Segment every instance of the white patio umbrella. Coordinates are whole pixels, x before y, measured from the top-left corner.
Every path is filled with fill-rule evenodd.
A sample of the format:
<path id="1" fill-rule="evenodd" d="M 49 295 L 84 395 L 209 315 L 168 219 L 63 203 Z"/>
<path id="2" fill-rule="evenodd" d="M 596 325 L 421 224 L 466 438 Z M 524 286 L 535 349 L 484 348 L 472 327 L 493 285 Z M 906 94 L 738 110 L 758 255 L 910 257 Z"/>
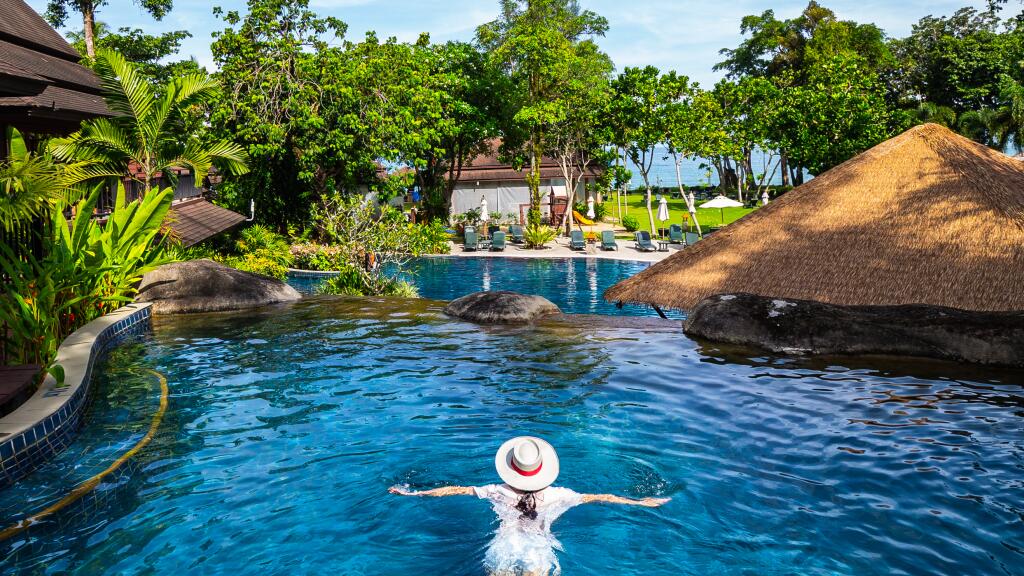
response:
<path id="1" fill-rule="evenodd" d="M 480 217 L 481 221 L 485 221 L 489 220 L 488 205 L 487 201 L 485 196 L 482 196 L 480 204 Z"/>
<path id="2" fill-rule="evenodd" d="M 667 199 L 663 196 L 660 196 L 659 203 L 657 218 L 660 222 L 664 223 L 670 219 L 670 217 Z"/>
<path id="3" fill-rule="evenodd" d="M 596 218 L 595 207 L 594 209 L 595 204 L 594 200 L 592 196 L 588 196 L 587 202 L 588 208 L 586 216 L 588 219 L 593 220 Z"/>
<path id="4" fill-rule="evenodd" d="M 769 203 L 770 199 L 769 195 L 767 190 L 764 190 L 761 197 L 763 205 L 767 205 Z"/>
<path id="5" fill-rule="evenodd" d="M 720 209 L 721 221 L 724 225 L 724 208 L 741 207 L 744 205 L 723 195 L 720 195 L 700 206 L 700 208 L 705 209 L 715 208 Z"/>

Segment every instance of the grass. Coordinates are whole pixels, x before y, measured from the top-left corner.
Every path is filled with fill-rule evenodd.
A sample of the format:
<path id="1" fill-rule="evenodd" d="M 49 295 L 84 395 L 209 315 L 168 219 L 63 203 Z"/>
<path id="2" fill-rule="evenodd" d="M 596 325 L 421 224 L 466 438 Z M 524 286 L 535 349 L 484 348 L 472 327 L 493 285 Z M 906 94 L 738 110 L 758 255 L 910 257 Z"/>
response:
<path id="1" fill-rule="evenodd" d="M 700 209 L 698 204 L 697 215 L 702 229 L 706 230 L 711 227 L 727 225 L 757 209 L 755 208 L 725 208 L 724 212 L 717 209 Z M 645 205 L 645 198 L 643 194 L 632 193 L 628 195 L 628 208 L 623 212 L 637 218 L 640 223 L 640 230 L 649 230 L 649 222 Z M 685 202 L 682 198 L 676 199 L 668 198 L 670 220 L 663 225 L 667 227 L 671 224 L 681 224 L 685 222 L 684 216 L 688 216 Z M 619 221 L 614 195 L 605 196 L 605 202 L 609 207 L 609 216 Z M 657 219 L 658 201 L 653 197 L 652 202 L 656 226 L 663 226 Z M 693 222 L 688 222 L 692 226 Z"/>

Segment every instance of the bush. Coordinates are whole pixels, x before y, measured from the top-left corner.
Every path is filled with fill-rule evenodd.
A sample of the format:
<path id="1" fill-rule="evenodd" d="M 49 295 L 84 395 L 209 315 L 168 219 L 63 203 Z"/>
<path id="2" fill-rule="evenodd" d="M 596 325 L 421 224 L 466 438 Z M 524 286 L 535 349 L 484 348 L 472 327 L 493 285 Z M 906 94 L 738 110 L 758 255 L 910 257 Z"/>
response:
<path id="1" fill-rule="evenodd" d="M 524 231 L 524 238 L 528 247 L 533 248 L 541 248 L 554 239 L 557 234 L 556 230 L 550 227 L 541 225 L 529 225 Z"/>
<path id="2" fill-rule="evenodd" d="M 241 232 L 235 243 L 233 254 L 219 254 L 209 249 L 185 249 L 180 253 L 184 255 L 199 254 L 209 254 L 216 260 L 236 269 L 282 280 L 286 278 L 288 268 L 292 265 L 293 259 L 287 239 L 283 236 L 262 225 L 254 225 Z"/>
<path id="3" fill-rule="evenodd" d="M 640 225 L 639 220 L 634 216 L 630 215 L 626 215 L 622 217 L 621 222 L 623 226 L 627 231 L 634 232 L 640 229 Z"/>
<path id="4" fill-rule="evenodd" d="M 358 268 L 346 267 L 338 271 L 339 275 L 332 277 L 321 284 L 318 290 L 321 294 L 356 296 L 388 296 L 406 298 L 419 298 L 419 293 L 415 286 L 403 280 L 384 276 L 376 276 L 365 274 Z"/>
<path id="5" fill-rule="evenodd" d="M 293 259 L 293 266 L 300 269 L 318 271 L 336 271 L 345 268 L 348 264 L 341 247 L 312 243 L 296 244 L 291 247 L 291 252 Z"/>
<path id="6" fill-rule="evenodd" d="M 447 227 L 442 220 L 436 219 L 427 224 L 409 224 L 409 233 L 412 238 L 412 251 L 417 254 L 448 254 L 450 251 L 450 235 L 447 231 Z"/>

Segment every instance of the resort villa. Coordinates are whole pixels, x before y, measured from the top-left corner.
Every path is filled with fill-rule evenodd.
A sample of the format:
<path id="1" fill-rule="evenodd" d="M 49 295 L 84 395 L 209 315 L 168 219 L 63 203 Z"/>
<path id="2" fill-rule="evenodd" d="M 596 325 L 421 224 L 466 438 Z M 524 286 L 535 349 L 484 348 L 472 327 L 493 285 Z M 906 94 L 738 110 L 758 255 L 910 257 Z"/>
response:
<path id="1" fill-rule="evenodd" d="M 1024 574 L 1024 161 L 1005 142 L 1022 141 L 1024 18 L 1009 18 L 1010 2 L 924 20 L 904 39 L 811 1 L 804 12 L 781 1 L 737 22 L 743 44 L 711 53 L 705 70 L 670 71 L 664 62 L 695 62 L 650 30 L 601 46 L 616 21 L 591 12 L 588 0 L 491 2 L 495 21 L 484 23 L 445 3 L 228 2 L 213 25 L 179 1 L 169 22 L 190 22 L 190 41 L 121 26 L 124 8 L 162 11 L 165 3 L 0 0 L 0 575 L 45 574 L 476 576 L 933 575 Z M 553 157 L 540 162 L 541 222 L 530 209 L 527 170 L 501 162 L 501 137 L 515 134 L 576 147 L 580 157 L 597 159 L 574 186 Z M 574 205 L 602 200 L 598 183 L 628 178 L 606 151 L 625 158 L 635 182 L 672 182 L 709 192 L 714 166 L 724 175 L 715 198 L 625 193 L 571 221 Z M 393 14 L 451 18 L 452 42 L 399 41 Z M 65 33 L 96 26 L 95 58 L 84 58 L 40 13 L 68 9 Z M 984 110 L 949 107 L 949 127 L 918 122 L 950 94 L 987 94 Z M 343 17 L 363 10 L 383 27 L 359 40 L 334 41 Z M 485 149 L 447 182 L 437 176 L 454 150 Z M 626 8 L 656 24 L 664 3 L 638 0 Z M 109 47 L 171 46 L 159 59 Z M 942 35 L 934 47 L 915 38 L 924 30 Z M 663 64 L 621 66 L 654 53 Z M 469 221 L 484 201 L 490 225 Z M 997 137 L 977 120 L 1005 121 Z M 969 74 L 947 70 L 953 51 Z"/>
<path id="2" fill-rule="evenodd" d="M 453 215 L 480 208 L 482 199 L 486 199 L 489 212 L 503 215 L 514 214 L 520 223 L 524 222 L 530 202 L 530 192 L 525 179 L 528 168 L 517 170 L 512 166 L 501 162 L 498 158 L 499 139 L 489 142 L 490 151 L 479 155 L 462 168 L 458 181 L 453 191 L 450 210 Z M 597 166 L 588 169 L 569 199 L 566 182 L 561 168 L 555 158 L 543 157 L 541 164 L 541 176 L 540 189 L 543 196 L 541 207 L 543 218 L 550 219 L 553 213 L 557 221 L 567 203 L 586 202 L 588 185 L 593 185 L 602 172 Z"/>

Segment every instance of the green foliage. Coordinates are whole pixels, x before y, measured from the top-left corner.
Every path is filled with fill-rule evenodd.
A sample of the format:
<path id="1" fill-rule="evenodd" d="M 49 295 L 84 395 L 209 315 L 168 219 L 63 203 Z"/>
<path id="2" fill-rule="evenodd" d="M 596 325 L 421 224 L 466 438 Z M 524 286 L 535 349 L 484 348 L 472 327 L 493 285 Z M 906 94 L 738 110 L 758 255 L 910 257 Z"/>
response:
<path id="1" fill-rule="evenodd" d="M 235 245 L 236 255 L 224 258 L 223 262 L 227 265 L 244 271 L 284 280 L 287 276 L 287 271 L 294 261 L 287 239 L 264 226 L 258 225 L 253 225 L 242 231 Z"/>
<path id="2" fill-rule="evenodd" d="M 96 48 L 112 50 L 120 54 L 128 61 L 138 65 L 143 75 L 159 83 L 170 77 L 200 71 L 198 63 L 192 59 L 173 62 L 165 62 L 168 58 L 178 53 L 182 40 L 192 37 L 191 33 L 181 30 L 168 32 L 157 35 L 151 35 L 138 28 L 121 27 L 115 33 L 104 22 L 97 22 L 94 27 Z M 75 50 L 84 56 L 88 54 L 85 42 L 85 34 L 84 30 L 67 34 Z"/>
<path id="3" fill-rule="evenodd" d="M 0 247 L 0 269 L 9 280 L 3 287 L 6 296 L 0 300 L 0 320 L 11 329 L 5 337 L 5 346 L 10 362 L 49 365 L 60 342 L 75 329 L 131 300 L 144 273 L 168 261 L 163 249 L 161 228 L 173 198 L 173 190 L 153 191 L 144 198 L 126 203 L 123 185 L 119 187 L 114 209 L 103 226 L 90 217 L 102 191 L 99 187 L 74 207 L 75 218 L 69 223 L 64 216 L 65 203 L 60 202 L 50 211 L 46 236 L 48 243 L 46 256 L 42 260 L 17 258 L 7 245 Z"/>
<path id="4" fill-rule="evenodd" d="M 366 284 L 365 278 L 358 269 L 350 268 L 342 268 L 338 276 L 332 277 L 322 283 L 317 290 L 322 294 L 353 296 L 382 296 L 404 298 L 419 298 L 418 289 L 413 285 L 400 279 L 385 277 L 379 282 Z"/>
<path id="5" fill-rule="evenodd" d="M 602 221 L 608 214 L 608 207 L 602 202 L 595 202 L 594 205 L 595 221 Z M 588 202 L 576 202 L 573 209 L 581 214 L 586 215 L 588 211 Z"/>
<path id="6" fill-rule="evenodd" d="M 564 118 L 575 83 L 595 70 L 596 63 L 607 58 L 599 51 L 593 38 L 604 35 L 608 27 L 607 20 L 591 11 L 581 10 L 573 0 L 502 0 L 500 18 L 478 28 L 477 41 L 486 52 L 491 63 L 505 72 L 510 82 L 511 91 L 507 98 L 514 108 L 502 119 L 504 155 L 524 158 L 529 169 L 526 179 L 531 195 L 531 206 L 527 215 L 528 225 L 538 226 L 541 218 L 540 163 L 545 154 L 546 136 Z M 583 94 L 583 90 L 575 90 L 576 95 Z"/>
<path id="7" fill-rule="evenodd" d="M 219 93 L 218 83 L 203 72 L 172 78 L 157 92 L 145 79 L 137 67 L 115 52 L 100 49 L 94 68 L 102 83 L 106 104 L 117 116 L 84 121 L 80 130 L 67 138 L 54 141 L 51 146 L 54 156 L 65 161 L 79 161 L 87 164 L 89 175 L 95 178 L 123 178 L 131 162 L 139 167 L 147 192 L 157 173 L 169 173 L 171 168 L 185 168 L 193 172 L 196 182 L 201 182 L 215 163 L 228 173 L 239 174 L 246 172 L 246 154 L 239 146 L 226 140 L 206 142 L 197 134 L 186 129 L 186 111 L 189 107 L 213 101 Z"/>
<path id="8" fill-rule="evenodd" d="M 627 231 L 632 232 L 639 230 L 640 224 L 638 220 L 635 216 L 627 214 L 622 217 L 621 222 L 623 226 Z"/>
<path id="9" fill-rule="evenodd" d="M 314 243 L 292 244 L 291 251 L 295 267 L 302 270 L 321 271 L 339 271 L 347 267 L 348 263 L 345 258 L 345 252 L 339 247 Z"/>
<path id="10" fill-rule="evenodd" d="M 553 228 L 541 225 L 528 225 L 524 230 L 524 237 L 527 247 L 532 248 L 542 248 L 557 236 L 557 231 Z"/>

